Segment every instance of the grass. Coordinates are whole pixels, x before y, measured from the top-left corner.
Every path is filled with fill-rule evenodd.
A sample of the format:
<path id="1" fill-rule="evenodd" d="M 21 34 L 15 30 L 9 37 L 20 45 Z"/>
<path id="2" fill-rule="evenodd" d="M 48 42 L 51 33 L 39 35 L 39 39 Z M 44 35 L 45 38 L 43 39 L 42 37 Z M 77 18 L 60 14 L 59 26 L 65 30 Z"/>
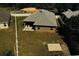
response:
<path id="1" fill-rule="evenodd" d="M 0 55 L 6 55 L 4 56 L 9 55 L 14 55 L 15 42 L 15 35 L 14 31 L 15 33 L 14 26 L 14 19 L 12 17 L 11 20 L 10 27 L 8 29 L 0 30 Z M 3 8 L 5 7 L 0 7 L 0 12 L 7 13 L 9 14 L 10 12 L 10 7 L 7 7 Z"/>
<path id="2" fill-rule="evenodd" d="M 20 17 L 17 18 L 18 28 L 18 34 L 19 48 L 19 55 L 23 56 L 21 55 L 26 56 L 24 55 L 31 56 L 45 56 L 52 55 L 48 52 L 47 48 L 47 44 L 50 43 L 60 43 L 64 51 L 64 54 L 62 55 L 69 55 L 69 52 L 67 46 L 58 34 L 59 33 L 49 33 L 37 32 L 33 31 L 35 32 L 24 32 L 22 31 L 23 27 L 22 24 L 23 16 L 22 18 Z"/>
<path id="3" fill-rule="evenodd" d="M 14 32 L 14 27 L 13 23 L 10 23 L 10 27 L 8 29 L 0 30 L 0 55 L 5 55 L 6 51 L 8 54 L 8 51 L 11 51 L 12 55 L 14 55 L 14 48 L 15 44 L 14 46 L 15 40 L 15 32 L 14 34 L 15 30 Z"/>

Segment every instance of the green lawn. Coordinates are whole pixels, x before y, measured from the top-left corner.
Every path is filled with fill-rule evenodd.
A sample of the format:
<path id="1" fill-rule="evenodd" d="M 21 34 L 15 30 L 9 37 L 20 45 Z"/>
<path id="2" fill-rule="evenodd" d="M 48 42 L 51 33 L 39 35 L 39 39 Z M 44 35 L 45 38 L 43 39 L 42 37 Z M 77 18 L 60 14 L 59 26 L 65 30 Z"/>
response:
<path id="1" fill-rule="evenodd" d="M 60 43 L 64 51 L 64 55 L 69 55 L 69 52 L 67 46 L 64 42 L 60 37 L 58 34 L 59 33 L 49 33 L 35 32 L 23 32 L 22 29 L 23 29 L 22 22 L 23 16 L 22 18 L 20 17 L 17 18 L 18 28 L 18 34 L 19 48 L 19 55 L 22 55 L 20 56 L 25 55 L 31 56 L 29 55 L 33 56 L 37 56 L 35 55 L 41 56 L 46 55 L 44 56 L 49 55 L 50 55 L 50 54 L 47 49 L 47 43 Z"/>
<path id="2" fill-rule="evenodd" d="M 14 27 L 13 23 L 11 23 L 9 28 L 8 29 L 0 30 L 0 55 L 4 55 L 8 54 L 8 56 L 10 52 L 12 56 L 13 54 L 14 56 L 14 50 L 15 44 L 14 46 L 15 42 L 15 32 L 14 34 L 15 30 L 14 32 Z"/>
<path id="3" fill-rule="evenodd" d="M 11 18 L 12 20 L 11 24 L 10 22 L 10 27 L 8 29 L 0 30 L 0 55 L 14 55 L 15 42 L 15 33 L 13 32 L 15 32 L 14 28 L 14 24 L 13 20 L 15 19 Z M 0 12 L 7 13 L 9 14 L 10 10 L 10 8 L 9 7 L 5 7 L 4 9 L 4 7 L 0 7 Z"/>

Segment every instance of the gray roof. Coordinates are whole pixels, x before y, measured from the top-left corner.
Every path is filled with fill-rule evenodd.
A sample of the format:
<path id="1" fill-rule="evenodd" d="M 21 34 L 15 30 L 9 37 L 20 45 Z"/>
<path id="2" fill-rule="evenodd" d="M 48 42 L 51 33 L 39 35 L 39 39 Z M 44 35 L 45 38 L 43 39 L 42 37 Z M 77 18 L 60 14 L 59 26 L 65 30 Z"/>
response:
<path id="1" fill-rule="evenodd" d="M 73 11 L 72 12 L 69 8 L 67 11 L 62 13 L 63 14 L 68 18 L 72 18 L 70 17 L 75 16 L 79 15 L 79 10 Z"/>
<path id="2" fill-rule="evenodd" d="M 9 18 L 10 15 L 8 13 L 0 12 L 0 23 L 1 23 L 7 22 L 8 24 Z"/>
<path id="3" fill-rule="evenodd" d="M 22 21 L 30 21 L 35 23 L 32 25 L 37 25 L 50 26 L 59 26 L 57 24 L 57 20 L 55 14 L 54 13 L 47 10 L 41 9 L 39 11 L 29 16 Z"/>
<path id="4" fill-rule="evenodd" d="M 75 10 L 77 11 L 73 11 L 73 16 L 75 16 L 79 15 L 79 10 Z"/>
<path id="5" fill-rule="evenodd" d="M 71 18 L 73 14 L 73 13 L 69 8 L 67 11 L 62 13 L 63 14 L 68 18 Z"/>

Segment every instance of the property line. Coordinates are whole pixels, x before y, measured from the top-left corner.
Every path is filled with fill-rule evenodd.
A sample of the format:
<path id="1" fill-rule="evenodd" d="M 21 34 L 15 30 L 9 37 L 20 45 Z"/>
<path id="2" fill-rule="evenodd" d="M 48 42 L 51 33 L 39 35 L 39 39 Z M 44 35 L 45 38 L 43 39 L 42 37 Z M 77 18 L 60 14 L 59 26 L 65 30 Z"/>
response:
<path id="1" fill-rule="evenodd" d="M 15 15 L 15 27 L 16 39 L 16 54 L 18 57 L 18 39 L 17 28 L 17 20 Z"/>

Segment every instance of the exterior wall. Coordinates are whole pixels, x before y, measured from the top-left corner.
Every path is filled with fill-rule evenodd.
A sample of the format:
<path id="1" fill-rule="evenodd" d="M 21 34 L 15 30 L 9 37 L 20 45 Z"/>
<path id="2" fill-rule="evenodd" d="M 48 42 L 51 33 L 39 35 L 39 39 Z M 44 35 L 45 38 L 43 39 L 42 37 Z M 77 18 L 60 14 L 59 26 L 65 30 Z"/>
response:
<path id="1" fill-rule="evenodd" d="M 56 32 L 56 28 L 52 28 L 52 29 L 51 31 L 51 27 L 38 27 L 40 28 L 39 30 L 37 26 L 36 28 L 35 26 L 35 31 L 42 32 Z"/>
<path id="2" fill-rule="evenodd" d="M 1 23 L 0 25 L 0 29 L 8 29 L 8 24 L 6 23 L 5 22 L 6 26 L 3 24 L 5 23 Z"/>

